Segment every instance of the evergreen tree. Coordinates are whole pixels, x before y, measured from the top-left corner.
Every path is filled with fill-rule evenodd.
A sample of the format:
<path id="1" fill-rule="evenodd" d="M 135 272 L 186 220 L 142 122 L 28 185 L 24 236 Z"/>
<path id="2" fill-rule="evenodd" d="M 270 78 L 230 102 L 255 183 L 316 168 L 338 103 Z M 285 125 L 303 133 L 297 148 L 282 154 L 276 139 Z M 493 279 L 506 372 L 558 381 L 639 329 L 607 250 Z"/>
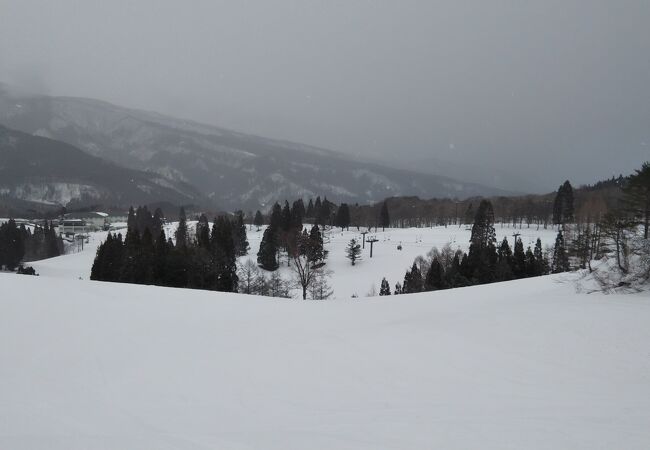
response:
<path id="1" fill-rule="evenodd" d="M 553 223 L 563 225 L 572 221 L 574 214 L 574 207 L 573 190 L 569 181 L 567 180 L 559 188 L 554 201 L 553 210 Z"/>
<path id="2" fill-rule="evenodd" d="M 402 293 L 406 294 L 409 293 L 416 293 L 424 291 L 424 283 L 422 275 L 420 270 L 415 262 L 414 262 L 410 270 L 407 271 L 405 275 L 404 282 L 402 286 Z"/>
<path id="3" fill-rule="evenodd" d="M 437 258 L 434 258 L 431 263 L 427 272 L 425 280 L 425 290 L 430 291 L 437 290 L 446 288 L 445 281 L 444 270 Z"/>
<path id="4" fill-rule="evenodd" d="M 512 259 L 513 255 L 506 237 L 505 236 L 498 249 L 497 254 L 499 262 L 505 262 L 508 266 L 512 266 Z"/>
<path id="5" fill-rule="evenodd" d="M 402 294 L 402 286 L 398 281 L 395 286 L 394 295 L 398 295 Z"/>
<path id="6" fill-rule="evenodd" d="M 277 202 L 273 205 L 272 209 L 269 222 L 269 226 L 273 231 L 274 233 L 278 234 L 282 228 L 283 219 L 282 216 L 282 208 Z"/>
<path id="7" fill-rule="evenodd" d="M 279 265 L 277 258 L 278 246 L 275 233 L 272 227 L 267 227 L 264 232 L 257 256 L 258 265 L 265 270 L 270 271 L 274 271 L 278 269 Z"/>
<path id="8" fill-rule="evenodd" d="M 463 275 L 461 259 L 466 260 L 466 254 L 464 254 L 459 250 L 455 254 L 450 267 L 445 274 L 445 281 L 447 286 L 452 288 L 459 287 L 467 286 L 469 283 L 466 277 Z"/>
<path id="9" fill-rule="evenodd" d="M 255 214 L 254 220 L 253 222 L 255 226 L 259 229 L 264 223 L 264 218 L 262 214 L 258 209 Z"/>
<path id="10" fill-rule="evenodd" d="M 527 247 L 525 255 L 525 276 L 530 277 L 538 276 L 536 274 L 537 267 L 536 269 L 536 262 L 534 254 L 531 247 Z"/>
<path id="11" fill-rule="evenodd" d="M 141 265 L 139 273 L 141 278 L 137 281 L 142 284 L 153 284 L 153 268 L 155 255 L 154 242 L 149 227 L 146 227 L 142 236 L 141 242 L 139 259 Z"/>
<path id="12" fill-rule="evenodd" d="M 524 250 L 523 243 L 520 239 L 516 239 L 515 244 L 513 258 L 513 262 L 512 269 L 513 273 L 516 278 L 522 278 L 526 276 L 526 256 Z"/>
<path id="13" fill-rule="evenodd" d="M 287 232 L 291 229 L 292 223 L 292 216 L 288 201 L 285 200 L 285 204 L 282 210 L 281 217 L 281 230 L 286 233 Z"/>
<path id="14" fill-rule="evenodd" d="M 132 229 L 128 229 L 124 244 L 124 256 L 123 265 L 121 268 L 119 281 L 129 283 L 140 283 L 144 278 L 144 270 L 142 258 L 142 248 L 140 236 L 136 226 Z"/>
<path id="15" fill-rule="evenodd" d="M 312 217 L 314 218 L 316 222 L 314 223 L 322 225 L 324 225 L 320 222 L 318 222 L 319 218 L 322 208 L 322 204 L 320 196 L 317 196 L 316 200 L 313 207 L 313 213 Z"/>
<path id="16" fill-rule="evenodd" d="M 137 228 L 135 213 L 133 206 L 132 205 L 129 209 L 127 221 L 127 230 L 136 230 Z"/>
<path id="17" fill-rule="evenodd" d="M 385 228 L 390 226 L 390 218 L 388 208 L 387 201 L 385 200 L 382 205 L 380 212 L 379 219 L 379 226 L 381 226 L 383 231 L 385 231 Z"/>
<path id="18" fill-rule="evenodd" d="M 391 293 L 390 286 L 385 277 L 384 277 L 381 282 L 380 290 L 379 295 L 382 296 L 386 296 L 391 295 Z"/>
<path id="19" fill-rule="evenodd" d="M 312 262 L 323 262 L 326 257 L 326 252 L 324 249 L 324 245 L 323 238 L 318 225 L 313 225 L 309 234 L 310 241 L 310 245 L 308 249 L 309 257 Z"/>
<path id="20" fill-rule="evenodd" d="M 244 256 L 248 254 L 249 247 L 250 247 L 247 239 L 246 226 L 244 220 L 244 216 L 242 211 L 238 211 L 235 216 L 235 221 L 233 234 L 233 238 L 235 249 L 235 254 L 238 256 Z"/>
<path id="21" fill-rule="evenodd" d="M 237 292 L 238 278 L 236 272 L 236 254 L 233 236 L 233 230 L 231 221 L 224 217 L 220 217 L 215 221 L 211 238 L 212 252 L 212 270 L 216 277 L 214 288 L 215 290 L 225 292 Z"/>
<path id="22" fill-rule="evenodd" d="M 4 265 L 7 269 L 12 271 L 19 266 L 25 254 L 25 233 L 19 229 L 14 219 L 11 219 L 0 226 L 0 268 Z"/>
<path id="23" fill-rule="evenodd" d="M 264 216 L 263 216 L 261 211 L 258 209 L 255 213 L 255 217 L 253 220 L 253 226 L 254 224 L 257 228 L 259 231 L 259 229 L 263 224 L 264 226 Z"/>
<path id="24" fill-rule="evenodd" d="M 157 240 L 160 234 L 163 229 L 164 223 L 164 214 L 161 208 L 156 208 L 152 220 L 151 235 Z"/>
<path id="25" fill-rule="evenodd" d="M 314 204 L 311 198 L 310 197 L 308 204 L 307 209 L 306 207 L 305 217 L 314 219 Z"/>
<path id="26" fill-rule="evenodd" d="M 197 223 L 196 228 L 196 243 L 199 248 L 209 249 L 210 245 L 210 227 L 208 219 L 205 214 L 201 214 Z"/>
<path id="27" fill-rule="evenodd" d="M 303 200 L 299 199 L 294 201 L 292 205 L 291 212 L 291 225 L 293 229 L 299 230 L 303 228 L 303 220 L 305 216 L 306 212 Z"/>
<path id="28" fill-rule="evenodd" d="M 348 205 L 346 203 L 342 203 L 339 207 L 337 212 L 335 225 L 343 230 L 345 228 L 349 228 L 350 222 L 350 213 Z"/>
<path id="29" fill-rule="evenodd" d="M 547 260 L 543 253 L 542 247 L 542 243 L 539 237 L 536 242 L 535 247 L 533 252 L 535 260 L 535 275 L 537 276 L 544 275 L 549 273 L 549 265 Z"/>
<path id="30" fill-rule="evenodd" d="M 557 235 L 554 249 L 553 260 L 551 267 L 552 273 L 557 273 L 566 272 L 570 270 L 569 261 L 565 246 L 564 239 L 562 231 L 559 231 Z"/>
<path id="31" fill-rule="evenodd" d="M 189 241 L 189 236 L 187 226 L 187 222 L 186 215 L 184 207 L 181 206 L 179 214 L 179 223 L 175 235 L 176 243 L 176 247 L 180 248 L 184 248 L 188 245 Z"/>
<path id="32" fill-rule="evenodd" d="M 488 283 L 494 281 L 495 277 L 495 269 L 498 258 L 496 251 L 496 233 L 494 227 L 494 215 L 492 204 L 487 200 L 482 200 L 476 213 L 471 233 L 469 252 L 466 263 L 462 266 L 470 278 L 474 279 L 479 283 Z"/>
<path id="33" fill-rule="evenodd" d="M 356 239 L 351 239 L 346 248 L 346 256 L 351 262 L 352 266 L 354 266 L 357 260 L 360 260 L 362 251 L 361 249 L 361 245 L 357 243 Z"/>
<path id="34" fill-rule="evenodd" d="M 167 268 L 168 260 L 171 249 L 167 240 L 164 229 L 162 227 L 154 245 L 154 254 L 152 268 L 152 276 L 154 284 L 164 286 L 168 285 L 167 274 Z M 209 234 L 208 236 L 208 244 L 209 242 Z"/>
<path id="35" fill-rule="evenodd" d="M 331 213 L 332 203 L 328 201 L 326 197 L 325 197 L 319 208 L 315 205 L 316 211 L 316 223 L 324 226 L 330 224 Z M 319 202 L 320 198 L 317 198 L 317 205 Z"/>
<path id="36" fill-rule="evenodd" d="M 637 224 L 641 224 L 643 228 L 643 235 L 644 239 L 649 239 L 650 217 L 650 162 L 644 162 L 641 169 L 637 169 L 629 178 L 627 185 L 623 190 L 624 195 L 623 200 L 627 210 L 635 220 Z"/>

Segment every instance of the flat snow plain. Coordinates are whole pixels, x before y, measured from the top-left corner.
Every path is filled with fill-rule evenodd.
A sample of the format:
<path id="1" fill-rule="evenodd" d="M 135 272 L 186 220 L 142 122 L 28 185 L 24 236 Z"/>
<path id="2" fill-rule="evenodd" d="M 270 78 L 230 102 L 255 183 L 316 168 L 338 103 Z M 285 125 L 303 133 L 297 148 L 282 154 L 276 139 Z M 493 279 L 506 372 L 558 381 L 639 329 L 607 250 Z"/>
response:
<path id="1" fill-rule="evenodd" d="M 338 300 L 315 302 L 86 281 L 94 250 L 92 242 L 84 252 L 35 263 L 40 278 L 0 273 L 0 448 L 15 449 L 398 449 L 650 449 L 650 297 L 647 293 L 623 295 L 577 294 L 571 273 L 469 288 L 394 297 L 349 299 L 349 289 L 367 289 L 366 280 L 360 285 L 337 281 L 337 263 L 332 260 Z M 376 260 L 393 284 L 417 254 L 425 254 L 437 238 L 421 230 L 391 230 L 391 236 L 400 235 L 405 250 Z M 408 238 L 416 245 L 419 235 L 426 247 L 405 257 Z M 340 273 L 371 266 L 367 258 L 358 267 L 340 266 Z M 383 276 L 367 268 L 375 282 Z"/>

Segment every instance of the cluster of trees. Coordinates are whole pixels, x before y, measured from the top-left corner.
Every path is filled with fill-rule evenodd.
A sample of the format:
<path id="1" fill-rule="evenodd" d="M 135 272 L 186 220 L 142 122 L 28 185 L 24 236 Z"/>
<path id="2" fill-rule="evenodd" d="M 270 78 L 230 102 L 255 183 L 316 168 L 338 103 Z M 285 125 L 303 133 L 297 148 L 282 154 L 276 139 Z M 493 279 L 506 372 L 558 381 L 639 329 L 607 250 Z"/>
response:
<path id="1" fill-rule="evenodd" d="M 462 200 L 447 198 L 436 198 L 424 200 L 413 196 L 407 197 L 393 197 L 373 205 L 350 205 L 350 226 L 377 227 L 385 227 L 389 226 L 398 228 L 442 226 L 471 226 L 481 198 L 470 198 Z M 505 196 L 487 198 L 492 203 L 495 216 L 495 222 L 520 227 L 552 227 L 557 221 L 556 215 L 555 192 L 541 195 Z M 629 182 L 630 177 L 620 177 L 572 190 L 574 209 L 572 213 L 574 220 L 581 222 L 598 221 L 609 211 L 615 210 L 623 195 L 623 189 Z M 390 212 L 390 216 L 385 220 L 382 212 L 386 207 Z"/>
<path id="2" fill-rule="evenodd" d="M 573 224 L 561 224 L 561 231 L 567 244 L 567 265 L 577 268 L 586 268 L 593 272 L 591 261 L 605 259 L 614 261 L 607 270 L 599 271 L 594 276 L 604 289 L 619 286 L 637 286 L 650 282 L 650 241 L 649 237 L 650 221 L 650 163 L 646 162 L 631 175 L 623 180 L 612 180 L 611 184 L 621 187 L 621 197 L 615 208 L 612 208 L 597 220 L 577 221 Z"/>
<path id="3" fill-rule="evenodd" d="M 299 216 L 307 222 L 321 226 L 334 226 L 342 229 L 349 229 L 350 225 L 358 228 L 363 225 L 371 226 L 366 223 L 359 220 L 358 211 L 361 207 L 357 204 L 351 206 L 346 203 L 342 203 L 338 206 L 326 198 L 323 200 L 318 196 L 315 201 L 310 198 L 306 207 L 302 199 L 294 201 L 290 209 L 288 202 L 285 201 L 285 208 L 280 208 L 283 214 L 288 207 L 292 215 Z M 390 226 L 390 219 L 387 202 L 383 202 L 375 217 L 372 221 L 372 226 L 385 228 Z M 272 209 L 270 214 L 266 218 L 259 209 L 254 215 L 251 213 L 252 220 L 251 224 L 260 227 L 265 224 L 270 224 L 274 211 L 280 206 L 276 204 Z"/>
<path id="4" fill-rule="evenodd" d="M 33 261 L 44 259 L 57 256 L 63 253 L 64 248 L 63 243 L 60 237 L 56 235 L 55 229 L 51 223 L 45 222 L 44 226 L 35 226 L 33 232 L 22 224 L 18 227 L 15 220 L 11 219 L 0 226 L 0 270 L 4 267 L 8 270 L 14 270 L 20 266 L 22 262 Z"/>
<path id="5" fill-rule="evenodd" d="M 403 282 L 395 285 L 394 294 L 414 293 L 496 282 L 543 275 L 550 272 L 549 261 L 543 251 L 541 240 L 537 239 L 534 249 L 529 247 L 524 251 L 523 243 L 520 238 L 515 238 L 514 251 L 505 237 L 497 246 L 493 209 L 490 200 L 484 200 L 480 202 L 475 216 L 471 234 L 469 252 L 465 253 L 459 249 L 454 251 L 449 244 L 439 250 L 435 248 L 429 253 L 428 258 L 418 258 L 406 273 Z M 390 285 L 385 278 L 381 282 L 380 295 L 390 295 Z"/>
<path id="6" fill-rule="evenodd" d="M 181 208 L 178 228 L 175 233 L 174 240 L 166 236 L 162 223 L 162 213 L 151 215 L 146 208 L 138 208 L 137 213 L 131 208 L 129 212 L 128 229 L 124 238 L 119 234 L 109 234 L 105 242 L 100 245 L 91 272 L 91 279 L 97 280 L 214 290 L 229 292 L 237 292 L 238 282 L 236 263 L 237 256 L 246 254 L 248 250 L 245 225 L 241 214 L 236 214 L 233 219 L 223 216 L 216 218 L 211 228 L 205 215 L 200 217 L 193 238 L 188 227 L 185 211 Z M 158 230 L 155 236 L 151 230 Z"/>
<path id="7" fill-rule="evenodd" d="M 307 299 L 309 293 L 313 299 L 325 299 L 331 295 L 331 290 L 327 283 L 327 272 L 324 268 L 327 252 L 324 247 L 324 238 L 318 223 L 314 224 L 309 231 L 303 227 L 303 220 L 309 214 L 314 214 L 318 216 L 317 222 L 330 221 L 333 205 L 325 199 L 322 203 L 318 197 L 315 203 L 310 200 L 306 210 L 301 199 L 289 206 L 288 200 L 282 208 L 277 202 L 273 207 L 269 219 L 269 224 L 264 232 L 257 256 L 257 262 L 260 268 L 267 271 L 274 272 L 279 268 L 281 256 L 286 254 L 287 262 L 293 275 L 293 282 L 290 287 L 296 287 L 302 289 L 302 298 Z M 267 289 L 267 283 L 262 282 L 258 274 L 257 291 Z M 338 216 L 345 219 L 345 207 Z M 248 276 L 251 270 L 249 266 L 246 271 Z"/>
<path id="8" fill-rule="evenodd" d="M 287 200 L 282 208 L 278 203 L 274 203 L 269 219 L 269 224 L 264 232 L 257 256 L 257 262 L 262 269 L 273 272 L 279 268 L 280 260 L 282 254 L 286 255 L 288 265 L 296 254 L 304 251 L 309 253 L 314 262 L 323 262 L 328 254 L 324 249 L 323 237 L 318 223 L 312 226 L 309 232 L 302 227 L 306 212 L 302 200 L 296 200 L 290 208 Z"/>
<path id="9" fill-rule="evenodd" d="M 613 261 L 595 274 L 595 279 L 605 288 L 643 285 L 650 280 L 650 164 L 646 162 L 629 177 L 620 177 L 582 188 L 582 195 L 620 190 L 606 208 L 595 207 L 588 202 L 583 204 L 582 213 L 576 214 L 575 193 L 569 181 L 565 181 L 559 188 L 552 202 L 552 222 L 558 230 L 550 261 L 543 251 L 541 241 L 537 240 L 535 247 L 524 250 L 522 240 L 515 238 L 513 251 L 505 238 L 498 246 L 493 225 L 496 220 L 494 210 L 489 200 L 481 200 L 474 216 L 469 252 L 454 251 L 448 246 L 441 251 L 434 249 L 428 260 L 424 259 L 417 260 L 406 274 L 403 283 L 395 286 L 395 294 L 417 292 L 486 283 L 542 275 L 548 273 L 560 273 L 578 269 L 588 269 L 593 272 L 591 261 L 607 259 Z M 383 278 L 379 295 L 389 295 L 391 291 L 388 282 Z"/>

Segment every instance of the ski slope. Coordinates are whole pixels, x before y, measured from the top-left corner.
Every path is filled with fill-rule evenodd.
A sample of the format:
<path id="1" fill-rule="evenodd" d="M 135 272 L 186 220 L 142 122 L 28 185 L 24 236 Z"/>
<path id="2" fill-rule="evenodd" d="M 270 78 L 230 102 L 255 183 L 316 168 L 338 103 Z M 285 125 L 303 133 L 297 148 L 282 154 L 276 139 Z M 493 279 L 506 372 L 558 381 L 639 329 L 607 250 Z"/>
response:
<path id="1" fill-rule="evenodd" d="M 345 249 L 351 238 L 356 238 L 361 244 L 362 238 L 360 232 L 352 228 L 348 230 L 332 229 L 325 234 L 325 248 L 329 252 L 326 267 L 332 273 L 329 282 L 333 291 L 333 297 L 341 299 L 350 298 L 354 295 L 364 297 L 374 289 L 378 294 L 382 277 L 386 277 L 392 288 L 399 282 L 403 282 L 404 274 L 411 266 L 416 257 L 425 256 L 434 247 L 442 248 L 446 243 L 450 243 L 453 249 L 459 248 L 467 252 L 471 233 L 469 227 L 461 226 L 377 230 L 366 237 L 375 236 L 379 240 L 374 244 L 373 257 L 369 255 L 370 247 L 367 243 L 362 252 L 362 258 L 354 267 L 346 257 Z M 66 277 L 72 279 L 88 279 L 97 247 L 106 237 L 106 232 L 90 233 L 89 243 L 84 246 L 83 252 L 73 253 L 52 259 L 30 263 L 41 276 Z M 496 230 L 498 242 L 507 236 L 512 248 L 514 240 L 512 234 L 519 233 L 525 248 L 529 246 L 533 247 L 537 238 L 541 238 L 544 246 L 551 248 L 555 242 L 556 232 L 552 227 L 547 229 L 532 227 L 514 228 L 497 225 Z M 254 227 L 246 233 L 250 244 L 249 254 L 239 259 L 242 263 L 249 259 L 255 261 L 263 233 L 263 228 L 259 231 Z M 293 277 L 285 258 L 281 258 L 279 270 L 285 280 L 289 280 Z M 177 223 L 165 226 L 166 236 L 173 236 Z M 301 298 L 300 289 L 295 289 L 293 293 L 295 298 Z M 188 227 L 193 230 L 197 222 L 188 222 Z M 126 230 L 122 229 L 122 234 L 126 235 Z M 396 248 L 401 244 L 402 250 Z"/>
<path id="2" fill-rule="evenodd" d="M 265 298 L 213 292 L 94 282 L 63 276 L 32 277 L 0 273 L 0 448 L 13 450 L 270 449 L 370 449 L 650 449 L 650 299 L 646 293 L 630 295 L 577 294 L 567 274 L 424 294 L 314 302 Z M 67 257 L 57 258 L 64 267 Z"/>

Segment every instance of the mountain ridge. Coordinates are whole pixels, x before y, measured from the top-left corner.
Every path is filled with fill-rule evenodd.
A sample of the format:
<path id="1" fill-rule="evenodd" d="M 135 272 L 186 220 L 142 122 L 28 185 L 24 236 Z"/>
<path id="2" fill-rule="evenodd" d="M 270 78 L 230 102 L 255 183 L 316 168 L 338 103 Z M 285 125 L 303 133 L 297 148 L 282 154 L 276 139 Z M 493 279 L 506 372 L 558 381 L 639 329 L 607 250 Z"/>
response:
<path id="1" fill-rule="evenodd" d="M 336 202 L 371 203 L 395 195 L 418 195 L 424 197 L 466 197 L 478 195 L 506 195 L 510 192 L 473 183 L 466 183 L 447 177 L 385 166 L 374 162 L 365 162 L 335 151 L 308 145 L 266 138 L 148 111 L 121 107 L 104 101 L 77 97 L 63 97 L 12 95 L 5 89 L 0 91 L 0 122 L 18 130 L 59 140 L 80 148 L 86 152 L 129 168 L 153 172 L 172 180 L 192 184 L 208 198 L 227 209 L 266 209 L 274 202 L 288 198 L 326 196 Z"/>

